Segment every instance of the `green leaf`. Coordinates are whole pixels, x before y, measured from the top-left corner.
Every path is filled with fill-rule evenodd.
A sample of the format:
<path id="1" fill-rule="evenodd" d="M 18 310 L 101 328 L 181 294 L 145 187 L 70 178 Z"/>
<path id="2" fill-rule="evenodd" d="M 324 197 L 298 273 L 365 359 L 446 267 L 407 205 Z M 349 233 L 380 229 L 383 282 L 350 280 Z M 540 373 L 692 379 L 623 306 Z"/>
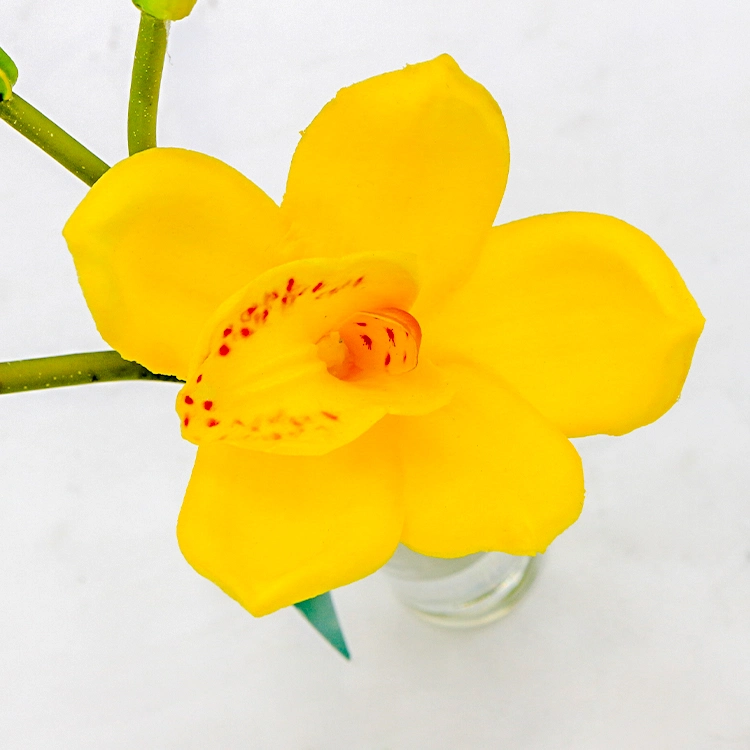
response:
<path id="1" fill-rule="evenodd" d="M 351 657 L 335 611 L 331 594 L 329 592 L 310 599 L 294 604 L 319 633 L 340 653 L 347 659 Z"/>

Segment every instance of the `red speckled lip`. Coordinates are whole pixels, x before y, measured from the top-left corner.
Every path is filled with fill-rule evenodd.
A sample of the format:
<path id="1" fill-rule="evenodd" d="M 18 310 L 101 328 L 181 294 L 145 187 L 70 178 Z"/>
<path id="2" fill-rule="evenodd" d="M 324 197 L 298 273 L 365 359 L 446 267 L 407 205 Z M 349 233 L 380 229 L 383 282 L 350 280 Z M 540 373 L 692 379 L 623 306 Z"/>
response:
<path id="1" fill-rule="evenodd" d="M 421 330 L 418 321 L 406 311 L 392 308 L 382 310 L 358 313 L 347 321 L 339 330 L 341 341 L 349 350 L 350 373 L 355 374 L 362 372 L 369 373 L 383 372 L 393 375 L 403 374 L 414 369 L 418 363 L 419 346 L 421 342 Z M 337 374 L 347 380 L 347 374 L 343 370 Z"/>
<path id="2" fill-rule="evenodd" d="M 387 412 L 390 388 L 397 389 L 397 379 L 389 380 L 392 385 L 371 389 L 355 383 L 356 376 L 400 375 L 417 367 L 420 331 L 417 321 L 402 309 L 414 303 L 418 289 L 410 270 L 391 258 L 353 255 L 338 259 L 312 259 L 293 262 L 258 277 L 220 309 L 187 385 L 183 389 L 177 405 L 184 437 L 194 443 L 223 441 L 273 453 L 318 455 L 353 440 Z M 324 338 L 334 360 L 342 353 L 355 363 L 348 373 L 334 373 L 320 346 Z M 347 380 L 346 374 L 352 374 L 352 383 L 336 382 Z"/>

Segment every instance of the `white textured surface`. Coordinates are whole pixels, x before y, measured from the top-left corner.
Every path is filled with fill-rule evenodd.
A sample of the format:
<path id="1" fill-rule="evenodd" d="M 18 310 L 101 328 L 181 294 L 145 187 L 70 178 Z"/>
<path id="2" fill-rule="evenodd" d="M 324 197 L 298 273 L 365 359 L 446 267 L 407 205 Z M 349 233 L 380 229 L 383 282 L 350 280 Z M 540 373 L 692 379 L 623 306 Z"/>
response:
<path id="1" fill-rule="evenodd" d="M 0 406 L 0 742 L 2 748 L 383 750 L 504 748 L 538 750 L 737 750 L 750 748 L 750 351 L 748 216 L 750 12 L 743 3 L 564 0 L 316 2 L 200 0 L 193 17 L 173 26 L 160 125 L 162 143 L 201 149 L 238 167 L 278 200 L 299 132 L 341 85 L 447 51 L 494 94 L 506 112 L 514 161 L 500 220 L 567 208 L 616 214 L 650 233 L 672 256 L 709 320 L 682 400 L 661 422 L 623 438 L 581 440 L 589 495 L 581 521 L 554 543 L 537 587 L 508 620 L 478 632 L 442 632 L 412 619 L 394 604 L 378 575 L 339 591 L 336 601 L 355 659 L 347 665 L 291 610 L 257 621 L 190 570 L 178 552 L 173 529 L 193 450 L 179 439 L 172 409 L 173 385 L 115 384 L 1 397 Z M 0 122 L 0 360 L 102 347 L 84 304 L 59 230 L 86 187 Z M 111 162 L 123 157 L 128 74 L 138 18 L 127 0 L 1 0 L 0 42 L 21 68 L 18 91 Z"/>

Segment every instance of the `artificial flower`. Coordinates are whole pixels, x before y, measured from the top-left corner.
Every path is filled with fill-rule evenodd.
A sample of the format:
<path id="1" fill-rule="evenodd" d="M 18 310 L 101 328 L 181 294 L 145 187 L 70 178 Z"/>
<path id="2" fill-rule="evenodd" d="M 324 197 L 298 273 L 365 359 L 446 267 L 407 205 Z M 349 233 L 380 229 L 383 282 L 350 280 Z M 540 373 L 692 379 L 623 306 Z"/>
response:
<path id="1" fill-rule="evenodd" d="M 495 550 L 523 555 L 541 553 L 581 512 L 584 492 L 580 458 L 568 438 L 600 433 L 618 435 L 659 418 L 679 396 L 704 319 L 672 263 L 648 236 L 616 218 L 583 213 L 543 215 L 492 227 L 508 175 L 509 149 L 503 115 L 490 94 L 446 56 L 372 78 L 340 91 L 304 132 L 294 155 L 281 207 L 236 170 L 208 156 L 179 149 L 152 149 L 120 162 L 98 181 L 71 217 L 64 230 L 86 299 L 103 337 L 126 358 L 187 381 L 176 402 L 184 437 L 200 446 L 178 523 L 178 539 L 186 560 L 257 616 L 359 579 L 384 565 L 400 542 L 421 553 L 445 558 Z"/>

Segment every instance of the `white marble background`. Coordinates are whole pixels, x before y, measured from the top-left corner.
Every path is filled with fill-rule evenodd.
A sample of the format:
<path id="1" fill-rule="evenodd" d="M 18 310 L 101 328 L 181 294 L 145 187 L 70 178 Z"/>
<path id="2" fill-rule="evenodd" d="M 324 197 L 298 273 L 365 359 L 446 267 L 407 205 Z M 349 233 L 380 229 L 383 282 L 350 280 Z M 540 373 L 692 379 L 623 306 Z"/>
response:
<path id="1" fill-rule="evenodd" d="M 203 150 L 232 163 L 279 200 L 298 133 L 340 86 L 448 51 L 502 103 L 510 134 L 514 164 L 499 221 L 559 209 L 589 210 L 618 215 L 653 235 L 674 259 L 708 319 L 682 399 L 660 422 L 625 437 L 578 440 L 587 472 L 588 500 L 581 520 L 553 544 L 537 587 L 505 622 L 474 632 L 445 632 L 418 622 L 393 603 L 385 581 L 377 575 L 340 591 L 335 599 L 355 658 L 347 665 L 291 609 L 257 621 L 186 566 L 172 532 L 194 449 L 179 439 L 170 384 L 110 384 L 0 397 L 0 747 L 7 748 L 266 750 L 488 750 L 737 750 L 750 748 L 750 362 L 748 173 L 750 169 L 750 9 L 736 1 L 560 0 L 375 0 L 366 4 L 329 0 L 200 0 L 191 18 L 173 26 L 160 125 L 161 143 Z M 59 229 L 85 191 L 84 185 L 0 122 L 0 360 L 103 348 L 79 291 Z M 126 99 L 138 15 L 126 0 L 1 0 L 0 45 L 13 55 L 21 71 L 17 90 L 111 163 L 125 155 Z"/>

